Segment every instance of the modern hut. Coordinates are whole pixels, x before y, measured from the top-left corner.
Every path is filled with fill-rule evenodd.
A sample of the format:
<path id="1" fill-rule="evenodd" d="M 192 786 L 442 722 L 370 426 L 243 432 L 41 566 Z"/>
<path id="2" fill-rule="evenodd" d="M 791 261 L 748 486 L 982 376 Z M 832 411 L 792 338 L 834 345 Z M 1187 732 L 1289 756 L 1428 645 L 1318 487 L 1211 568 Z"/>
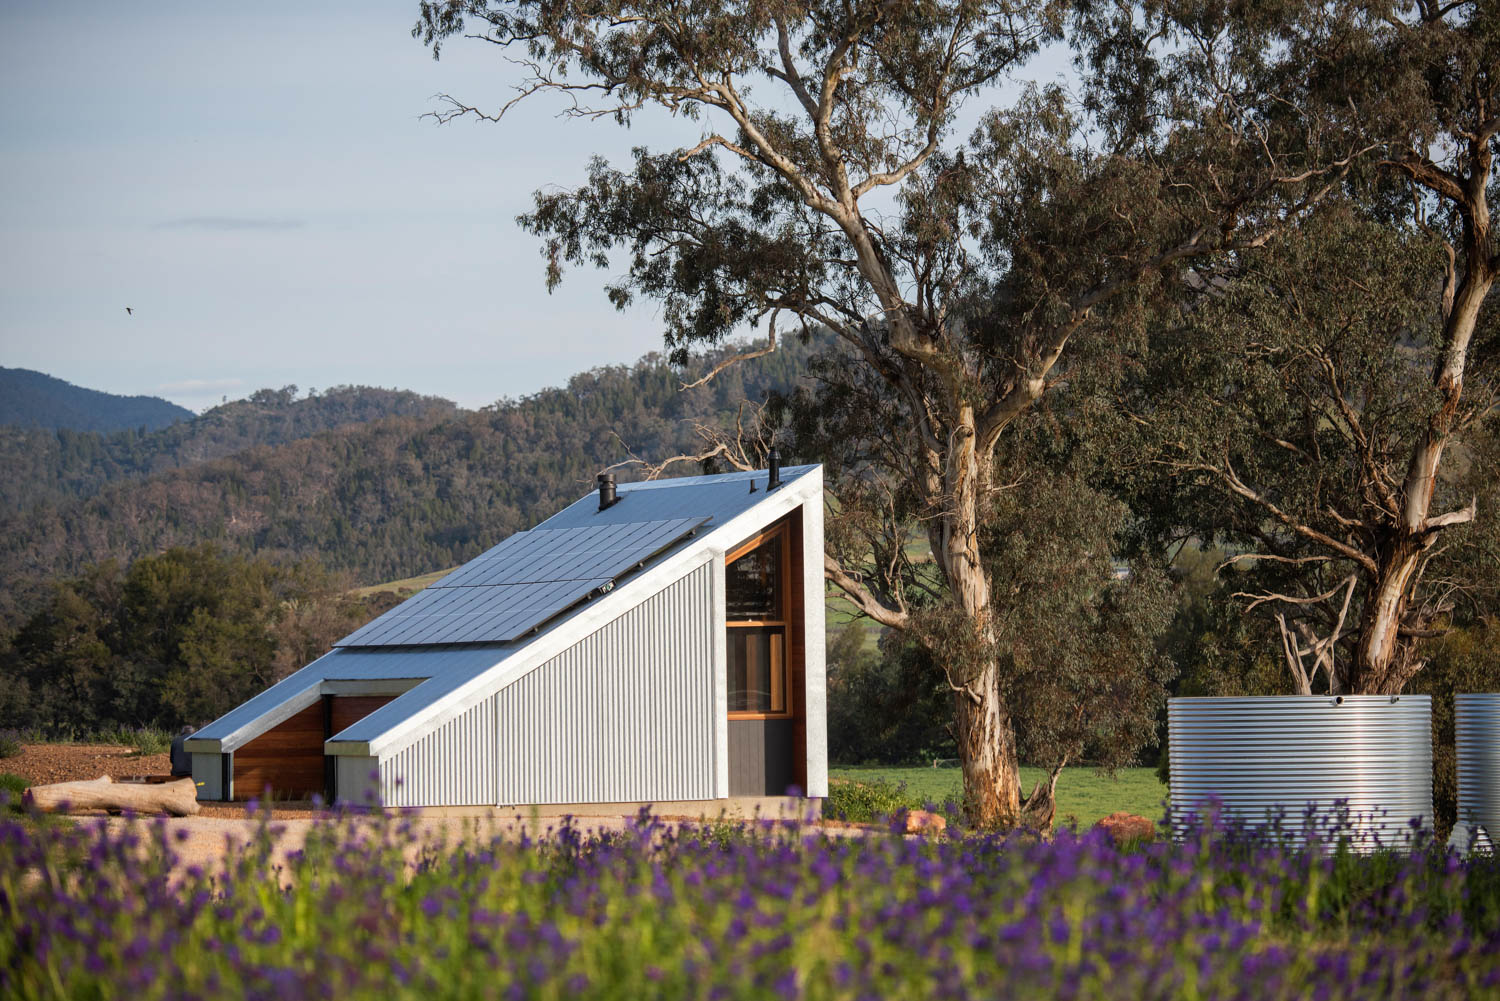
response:
<path id="1" fill-rule="evenodd" d="M 336 643 L 330 652 L 203 728 L 186 741 L 201 800 L 308 797 L 388 807 L 450 807 L 714 804 L 739 797 L 827 796 L 821 466 L 778 468 L 773 455 L 770 470 L 622 484 L 601 476 L 599 488 L 534 528 L 512 536 Z"/>

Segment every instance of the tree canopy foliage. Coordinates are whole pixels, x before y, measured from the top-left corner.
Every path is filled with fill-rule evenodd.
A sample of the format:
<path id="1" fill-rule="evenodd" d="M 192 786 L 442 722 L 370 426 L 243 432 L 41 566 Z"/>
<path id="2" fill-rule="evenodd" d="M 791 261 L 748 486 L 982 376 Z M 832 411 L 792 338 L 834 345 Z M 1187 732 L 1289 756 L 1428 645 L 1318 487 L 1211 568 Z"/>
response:
<path id="1" fill-rule="evenodd" d="M 1309 96 L 1338 127 L 1369 138 L 1370 152 L 1349 175 L 1339 203 L 1321 210 L 1281 247 L 1219 261 L 1179 294 L 1187 319 L 1158 318 L 1151 359 L 1130 408 L 1154 428 L 1179 483 L 1142 501 L 1145 517 L 1228 542 L 1254 572 L 1239 579 L 1248 607 L 1273 613 L 1298 691 L 1397 693 L 1424 667 L 1419 645 L 1458 616 L 1474 616 L 1495 598 L 1494 435 L 1500 340 L 1490 296 L 1500 265 L 1490 206 L 1500 192 L 1500 14 L 1492 3 L 1317 4 L 1300 17 L 1324 25 L 1340 46 L 1310 74 Z"/>
<path id="2" fill-rule="evenodd" d="M 1441 250 L 1420 232 L 1392 230 L 1342 205 L 1331 206 L 1298 232 L 1203 287 L 1179 322 L 1163 321 L 1113 440 L 1139 442 L 1131 451 L 1154 458 L 1118 475 L 1138 488 L 1135 504 L 1146 530 L 1162 543 L 1191 537 L 1229 550 L 1228 575 L 1241 606 L 1276 623 L 1274 645 L 1296 692 L 1361 691 L 1360 656 L 1364 614 L 1384 586 L 1392 546 L 1400 537 L 1396 499 L 1436 407 L 1432 373 L 1441 366 L 1446 337 L 1433 297 L 1442 265 Z M 1433 505 L 1465 516 L 1428 527 L 1422 558 L 1404 587 L 1399 669 L 1408 679 L 1421 664 L 1416 645 L 1454 620 L 1482 616 L 1500 596 L 1500 538 L 1494 518 L 1471 521 L 1480 497 L 1493 505 L 1497 470 L 1491 427 L 1500 358 L 1482 343 L 1468 367 L 1471 403 L 1453 416 L 1445 437 L 1449 458 L 1432 488 Z"/>
<path id="3" fill-rule="evenodd" d="M 390 602 L 389 596 L 370 603 L 349 597 L 339 581 L 310 561 L 284 567 L 207 544 L 138 559 L 127 568 L 111 560 L 91 567 L 79 577 L 53 583 L 46 602 L 0 645 L 0 727 L 20 727 L 63 735 L 122 726 L 176 728 L 184 723 L 202 726 L 318 656 Z"/>
<path id="4" fill-rule="evenodd" d="M 982 823 L 1051 822 L 1050 786 L 1023 800 L 1018 782 L 1014 655 L 981 541 L 981 522 L 1005 481 L 997 478 L 999 442 L 1081 355 L 1105 358 L 1129 349 L 1140 331 L 1130 312 L 1195 260 L 1259 247 L 1334 190 L 1371 142 L 1315 98 L 1320 72 L 1340 51 L 1337 24 L 1239 5 L 1013 3 L 1006 0 L 911 3 L 751 0 L 681 5 L 670 0 L 619 0 L 581 5 L 557 0 L 423 2 L 414 34 L 434 48 L 468 31 L 530 68 L 521 94 L 560 93 L 577 116 L 611 115 L 622 124 L 652 105 L 686 121 L 681 149 L 637 152 L 622 168 L 594 160 L 580 188 L 540 193 L 523 224 L 543 238 L 550 285 L 572 264 L 603 265 L 623 253 L 628 269 L 607 291 L 620 306 L 641 295 L 663 304 L 667 344 L 678 351 L 764 320 L 772 344 L 781 325 L 829 329 L 857 362 L 828 377 L 828 392 L 886 417 L 838 490 L 843 512 L 872 495 L 887 505 L 893 537 L 863 554 L 829 554 L 828 576 L 871 619 L 912 634 L 940 659 L 954 696 L 954 724 L 971 812 Z M 1087 75 L 1082 101 L 1058 86 L 1025 86 L 1015 101 L 986 110 L 967 137 L 956 129 L 961 104 L 988 100 L 1049 43 L 1067 44 Z M 881 561 L 909 522 L 923 525 L 950 613 L 938 630 L 908 602 L 900 559 Z M 438 118 L 503 116 L 450 96 Z"/>

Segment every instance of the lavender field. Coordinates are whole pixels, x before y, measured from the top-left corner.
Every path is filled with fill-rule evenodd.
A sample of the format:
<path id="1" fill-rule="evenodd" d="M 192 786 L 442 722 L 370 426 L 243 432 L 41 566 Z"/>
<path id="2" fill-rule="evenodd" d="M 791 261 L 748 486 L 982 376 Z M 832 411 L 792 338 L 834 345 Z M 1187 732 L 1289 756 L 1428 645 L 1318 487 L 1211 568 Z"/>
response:
<path id="1" fill-rule="evenodd" d="M 0 996 L 11 998 L 548 998 L 1121 998 L 1246 999 L 1421 998 L 1425 1001 L 1500 996 L 1500 869 L 1492 859 L 1463 860 L 1437 847 L 1367 857 L 1286 846 L 1208 825 L 1184 842 L 1117 847 L 1101 833 L 1060 832 L 1053 841 L 978 835 L 929 840 L 885 834 L 834 838 L 809 828 L 668 828 L 643 820 L 623 834 L 593 836 L 567 826 L 540 841 L 498 839 L 413 849 L 408 821 L 342 819 L 317 826 L 303 851 L 273 862 L 271 830 L 214 872 L 176 865 L 167 828 L 143 822 L 113 836 L 97 824 L 43 826 L 20 817 L 0 822 Z"/>

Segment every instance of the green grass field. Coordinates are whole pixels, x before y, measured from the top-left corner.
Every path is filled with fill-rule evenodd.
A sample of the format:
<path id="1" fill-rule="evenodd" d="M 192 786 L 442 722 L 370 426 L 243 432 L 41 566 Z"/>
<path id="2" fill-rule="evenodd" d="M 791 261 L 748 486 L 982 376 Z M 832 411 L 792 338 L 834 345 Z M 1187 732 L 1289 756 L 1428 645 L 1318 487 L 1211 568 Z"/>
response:
<path id="1" fill-rule="evenodd" d="M 368 597 L 377 593 L 390 592 L 398 594 L 413 594 L 424 589 L 456 568 L 449 568 L 442 570 L 414 577 L 352 589 L 350 593 L 358 597 Z"/>
<path id="2" fill-rule="evenodd" d="M 1113 777 L 1085 768 L 1068 768 L 1061 774 L 1057 790 L 1058 805 L 1057 820 L 1060 825 L 1075 821 L 1082 828 L 1116 811 L 1125 811 L 1158 821 L 1163 815 L 1168 788 L 1160 782 L 1154 768 L 1130 768 L 1118 770 Z M 881 781 L 894 785 L 904 785 L 911 807 L 931 802 L 941 805 L 949 799 L 962 800 L 962 778 L 958 768 L 911 767 L 907 768 L 871 767 L 836 767 L 830 769 L 830 779 L 860 782 Z M 1042 773 L 1039 769 L 1022 767 L 1023 792 L 1029 792 Z"/>

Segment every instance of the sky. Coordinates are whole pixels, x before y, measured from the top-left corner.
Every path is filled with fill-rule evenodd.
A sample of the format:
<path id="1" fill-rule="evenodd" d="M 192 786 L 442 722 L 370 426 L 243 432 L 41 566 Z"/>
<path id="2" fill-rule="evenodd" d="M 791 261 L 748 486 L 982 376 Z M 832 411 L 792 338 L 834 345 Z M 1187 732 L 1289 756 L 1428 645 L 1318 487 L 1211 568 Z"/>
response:
<path id="1" fill-rule="evenodd" d="M 623 162 L 634 144 L 671 149 L 695 142 L 701 126 L 657 112 L 631 127 L 561 118 L 559 101 L 543 96 L 520 105 L 499 124 L 424 120 L 442 92 L 487 109 L 507 101 L 521 75 L 493 46 L 453 39 L 438 62 L 411 34 L 416 0 L 252 4 L 0 2 L 0 365 L 39 370 L 77 384 L 114 393 L 158 395 L 196 411 L 265 387 L 361 384 L 415 390 L 476 407 L 563 383 L 572 372 L 630 361 L 662 346 L 659 309 L 648 301 L 618 313 L 601 292 L 608 272 L 574 271 L 554 295 L 546 292 L 538 241 L 514 223 L 538 188 L 579 184 L 591 154 Z"/>
<path id="2" fill-rule="evenodd" d="M 409 34 L 418 6 L 413 0 L 305 4 L 7 3 L 0 14 L 0 365 L 35 369 L 96 390 L 161 396 L 197 411 L 262 387 L 362 384 L 418 390 L 474 407 L 564 382 L 571 373 L 598 365 L 628 362 L 661 346 L 660 318 L 650 303 L 617 313 L 601 292 L 607 272 L 577 272 L 552 296 L 545 289 L 538 241 L 514 224 L 538 187 L 578 184 L 592 152 L 622 160 L 633 144 L 679 146 L 682 125 L 664 118 L 631 128 L 556 118 L 557 104 L 530 103 L 500 125 L 422 120 L 443 91 L 480 105 L 504 102 L 519 75 L 493 50 L 478 43 L 450 45 L 439 62 Z"/>

